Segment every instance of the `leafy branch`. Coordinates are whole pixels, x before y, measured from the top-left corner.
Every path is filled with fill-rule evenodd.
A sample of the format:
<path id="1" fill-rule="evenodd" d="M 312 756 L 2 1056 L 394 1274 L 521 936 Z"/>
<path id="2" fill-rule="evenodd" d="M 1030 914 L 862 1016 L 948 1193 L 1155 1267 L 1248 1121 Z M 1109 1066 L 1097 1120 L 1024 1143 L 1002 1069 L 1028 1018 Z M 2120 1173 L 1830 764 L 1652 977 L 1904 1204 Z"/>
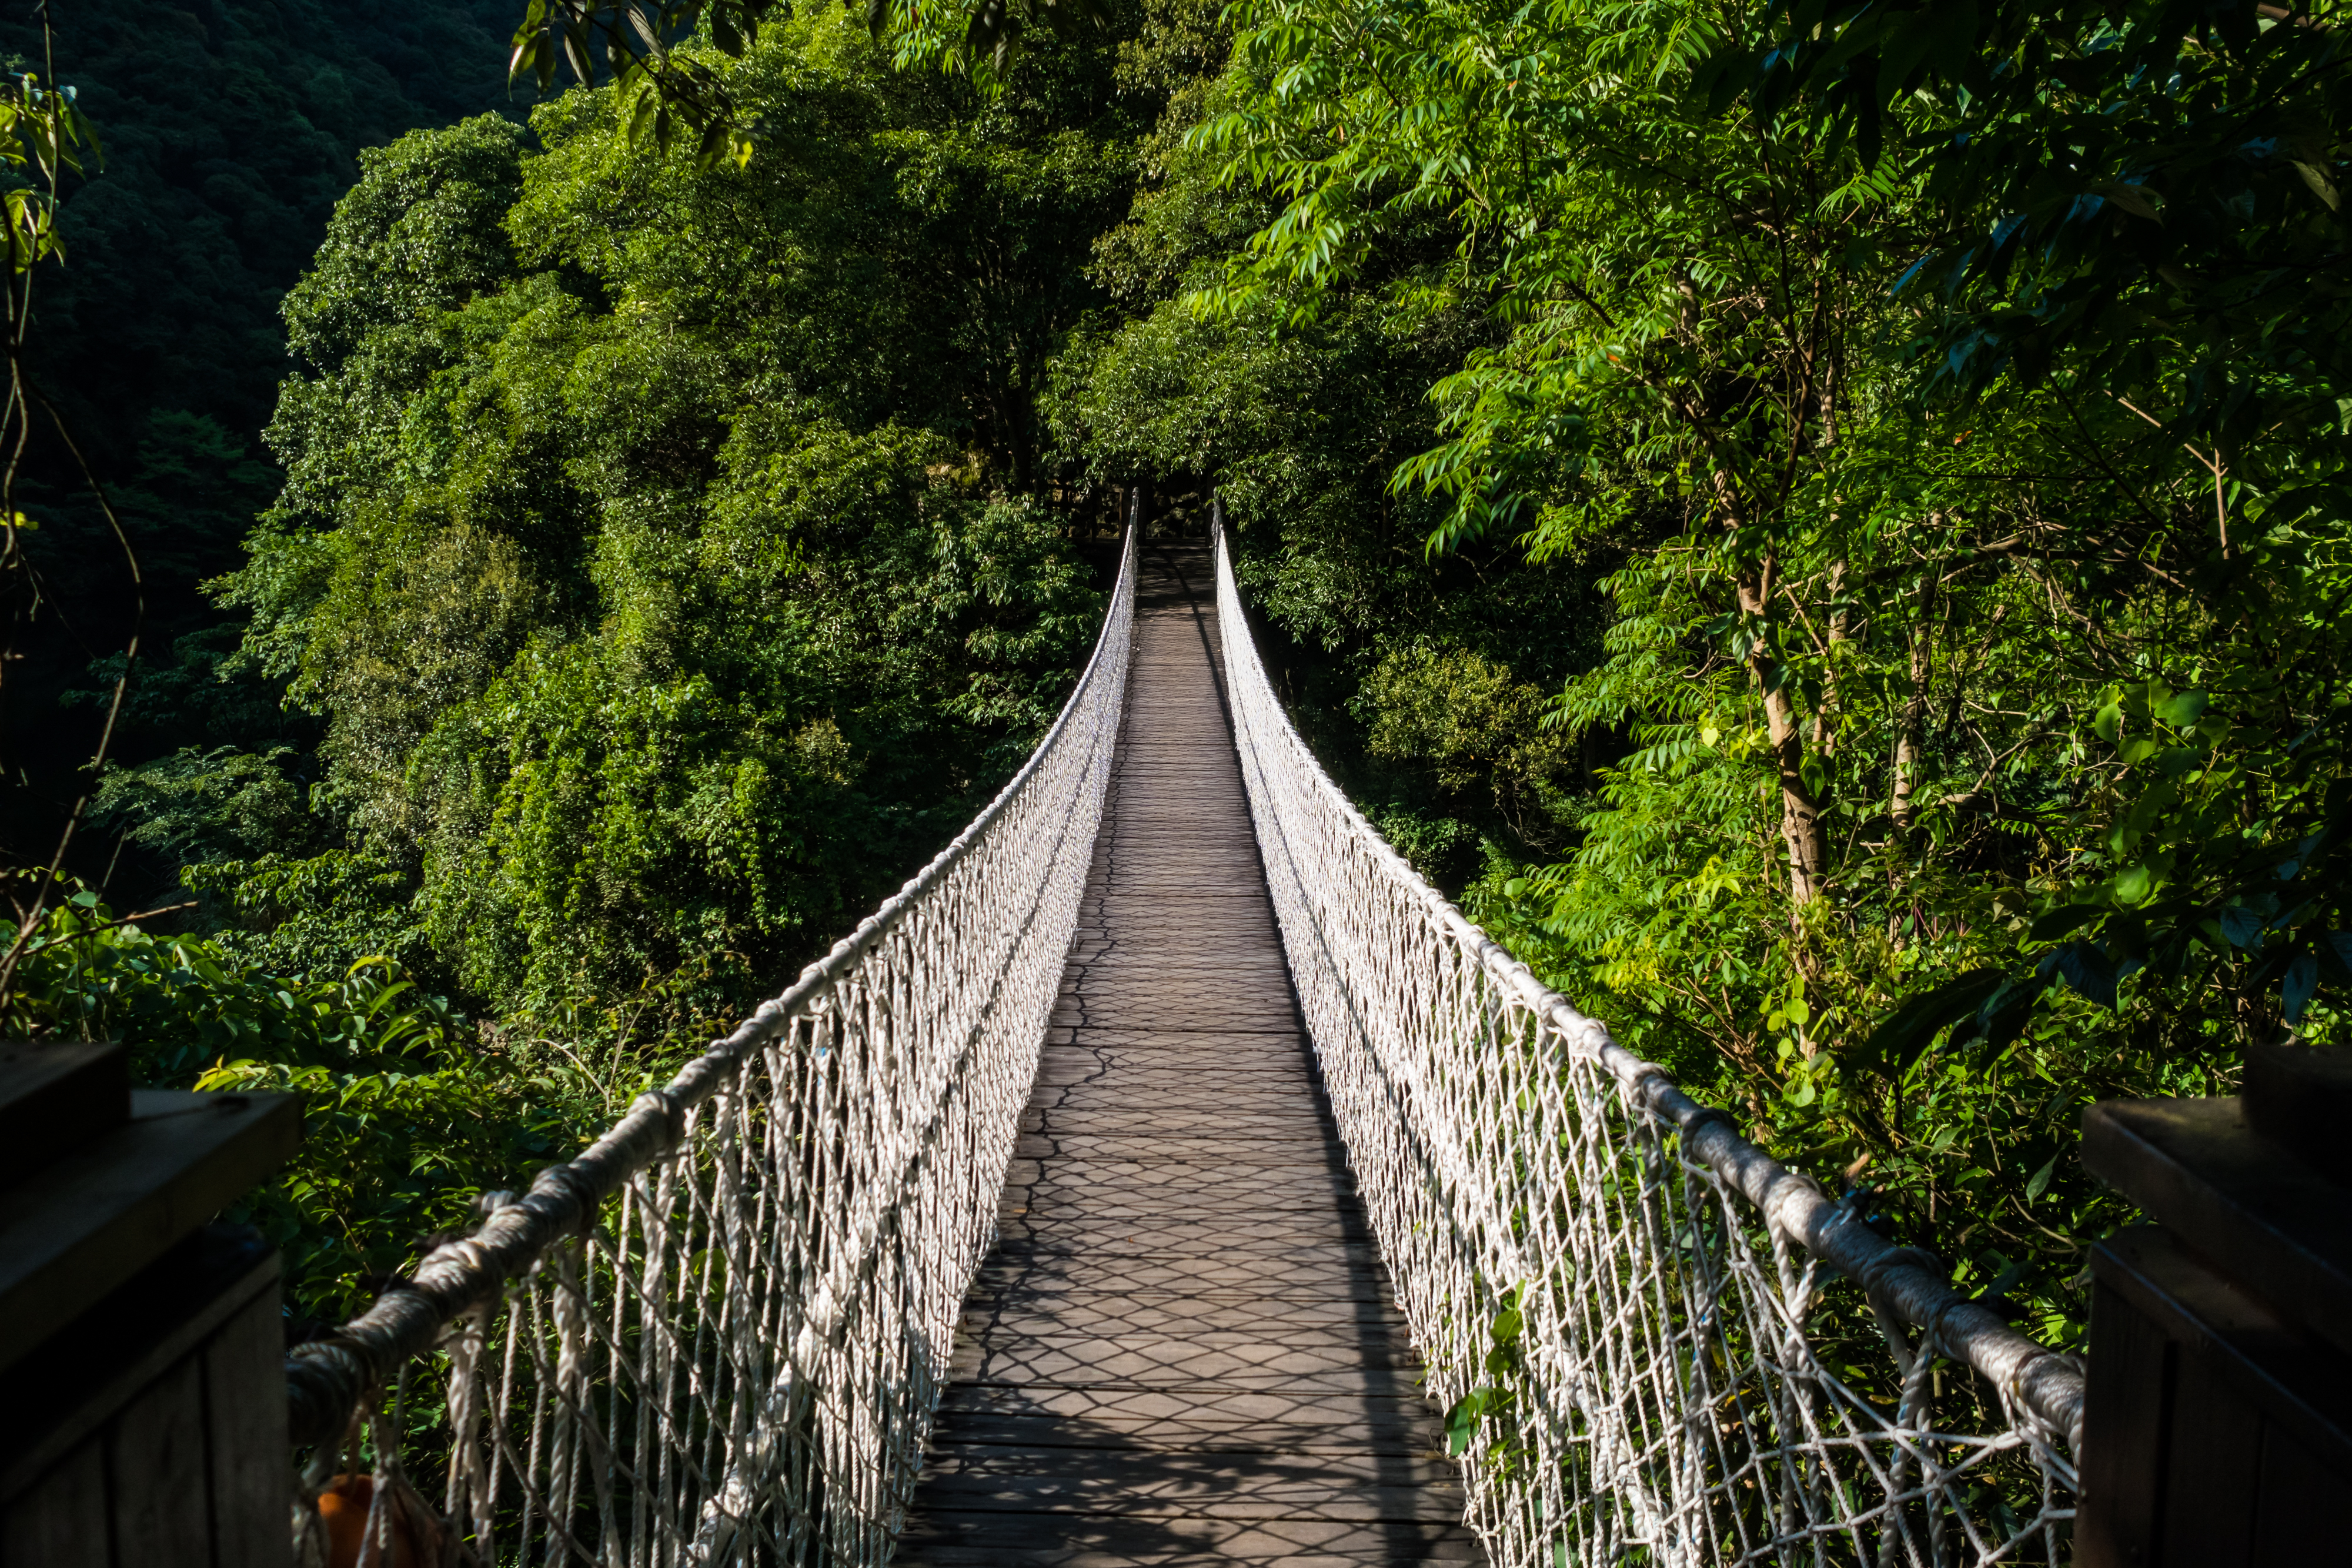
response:
<path id="1" fill-rule="evenodd" d="M 44 72 L 16 75 L 0 86 L 0 162 L 12 181 L 5 195 L 8 256 L 0 348 L 5 350 L 7 384 L 0 427 L 6 455 L 0 468 L 0 602 L 7 608 L 7 642 L 0 646 L 0 695 L 4 695 L 10 666 L 21 661 L 20 640 L 45 609 L 55 604 L 26 549 L 26 537 L 38 527 L 18 505 L 17 486 L 26 455 L 40 425 L 50 426 L 98 504 L 126 565 L 132 603 L 131 628 L 100 733 L 85 772 L 94 786 L 110 752 L 138 653 L 146 605 L 142 569 L 124 528 L 59 413 L 30 378 L 25 358 L 32 321 L 36 269 L 44 260 L 65 260 L 58 223 L 60 180 L 102 161 L 102 149 L 71 88 L 44 85 L 54 77 L 54 36 L 47 0 L 39 7 Z M 86 788 L 67 812 L 50 857 L 41 865 L 0 867 L 15 925 L 0 961 L 0 1022 L 10 1019 L 16 971 L 50 907 L 72 840 L 89 806 L 92 792 Z"/>

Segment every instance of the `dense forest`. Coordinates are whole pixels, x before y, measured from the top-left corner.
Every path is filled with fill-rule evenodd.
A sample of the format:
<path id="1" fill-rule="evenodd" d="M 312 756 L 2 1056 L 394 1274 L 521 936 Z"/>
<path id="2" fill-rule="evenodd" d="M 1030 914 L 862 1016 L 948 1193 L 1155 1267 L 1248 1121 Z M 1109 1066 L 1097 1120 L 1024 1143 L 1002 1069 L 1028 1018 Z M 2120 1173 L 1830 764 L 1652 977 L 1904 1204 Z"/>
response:
<path id="1" fill-rule="evenodd" d="M 2084 1245 L 2126 1217 L 2072 1158 L 2079 1111 L 2100 1095 L 2227 1092 L 2249 1040 L 2339 1041 L 2347 966 L 2352 505 L 2343 185 L 2347 84 L 2334 12 L 2181 1 L 1358 7 L 1342 0 L 1139 0 L 994 57 L 965 48 L 953 8 L 808 9 L 701 52 L 746 157 L 636 135 L 614 85 L 506 98 L 500 9 L 412 7 L 380 38 L 294 4 L 110 5 L 60 11 L 57 69 L 108 145 L 58 200 L 65 260 L 21 258 L 35 300 L 26 361 L 89 450 L 151 584 L 145 644 L 103 777 L 80 770 L 121 658 L 117 561 L 77 469 L 37 444 L 19 483 L 24 570 L 7 701 L 12 873 L 26 886 L 84 780 L 96 793 L 58 897 L 20 938 L 9 1030 L 130 1038 L 154 1082 L 299 1085 L 320 1097 L 301 1167 L 257 1210 L 295 1249 L 303 1303 L 331 1317 L 485 1188 L 564 1147 L 827 942 L 950 836 L 1041 736 L 1088 649 L 1103 600 L 1088 543 L 1111 486 L 1220 496 L 1294 716 L 1382 832 L 1513 951 L 1788 1161 L 1865 1194 L 1870 1210 L 2051 1342 L 2080 1338 Z"/>
<path id="2" fill-rule="evenodd" d="M 50 51 L 100 139 L 104 162 L 65 182 L 58 221 L 63 256 L 39 277 L 27 362 L 109 492 L 137 550 L 147 595 L 145 674 L 117 755 L 141 761 L 209 739 L 258 750 L 308 735 L 260 694 L 215 691 L 211 673 L 236 643 L 236 631 L 201 586 L 243 559 L 238 542 L 281 481 L 260 436 L 289 365 L 279 300 L 309 265 L 335 204 L 358 176 L 357 153 L 415 128 L 492 110 L 520 118 L 533 97 L 527 84 L 510 100 L 502 69 L 503 5 L 425 3 L 353 21 L 316 4 L 178 6 L 127 3 L 49 8 L 56 37 L 47 45 L 28 10 L 0 19 L 0 57 L 37 75 Z M 18 643 L 5 695 L 11 840 L 51 837 L 79 789 L 73 771 L 95 746 L 106 672 L 89 667 L 123 647 L 132 610 L 119 554 L 52 430 L 38 428 L 18 486 L 47 527 L 34 557 L 58 619 L 37 622 Z M 169 887 L 178 862 L 130 848 L 133 880 Z"/>

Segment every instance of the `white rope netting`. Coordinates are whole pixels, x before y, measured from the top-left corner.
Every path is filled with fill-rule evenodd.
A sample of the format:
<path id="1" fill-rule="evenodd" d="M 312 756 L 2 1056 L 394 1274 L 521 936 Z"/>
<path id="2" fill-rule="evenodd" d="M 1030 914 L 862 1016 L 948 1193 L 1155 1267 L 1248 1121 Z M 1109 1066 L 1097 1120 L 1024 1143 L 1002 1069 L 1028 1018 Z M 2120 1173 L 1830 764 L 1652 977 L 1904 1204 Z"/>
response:
<path id="1" fill-rule="evenodd" d="M 1740 1137 L 1727 1116 L 1696 1104 L 1502 951 L 1393 853 L 1327 777 L 1286 717 L 1252 643 L 1222 528 L 1215 572 L 1229 696 L 1251 806 L 1295 984 L 1380 1249 L 1442 1406 L 1472 1400 L 1464 1472 L 1469 1516 L 1498 1568 L 1751 1563 L 1951 1565 L 2063 1560 L 2083 1388 L 2079 1365 L 2015 1333 L 1988 1307 L 1957 1297 L 1932 1255 L 1891 1244 Z"/>
<path id="2" fill-rule="evenodd" d="M 318 1446 L 306 1497 L 328 1488 L 352 1411 L 429 1368 L 442 1386 L 446 1421 L 414 1410 L 373 1422 L 375 1458 L 362 1561 L 628 1564 L 882 1564 L 890 1555 L 946 1371 L 962 1296 L 993 1239 L 1002 1186 L 1076 919 L 1120 724 L 1130 645 L 1137 549 L 1132 532 L 1094 658 L 1054 728 L 1020 773 L 960 838 L 826 956 L 571 1164 L 545 1172 L 520 1199 L 499 1198 L 475 1236 L 437 1250 L 367 1314 L 289 1360 L 295 1437 Z M 297 1513 L 298 1542 L 314 1562 L 328 1553 L 331 1522 L 307 1502 Z M 435 1521 L 401 1476 L 403 1421 L 410 1471 L 446 1470 Z"/>

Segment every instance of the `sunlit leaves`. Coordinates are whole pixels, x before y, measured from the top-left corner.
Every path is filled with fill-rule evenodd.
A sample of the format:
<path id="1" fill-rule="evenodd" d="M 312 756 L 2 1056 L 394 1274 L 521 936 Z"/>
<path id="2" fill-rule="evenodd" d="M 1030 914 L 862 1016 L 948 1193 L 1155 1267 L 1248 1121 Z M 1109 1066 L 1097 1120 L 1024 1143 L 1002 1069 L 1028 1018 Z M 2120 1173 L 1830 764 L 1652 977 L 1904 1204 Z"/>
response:
<path id="1" fill-rule="evenodd" d="M 509 125 L 476 120 L 373 152 L 288 310 L 304 372 L 287 383 L 275 435 L 289 487 L 228 591 L 253 613 L 252 655 L 277 661 L 327 727 L 319 803 L 370 863 L 400 868 L 395 908 L 342 852 L 236 862 L 225 891 L 274 937 L 325 942 L 384 917 L 466 989 L 511 1019 L 592 1013 L 658 977 L 691 973 L 700 1005 L 720 1006 L 788 974 L 945 840 L 1042 732 L 1093 632 L 1096 598 L 1054 520 L 1009 489 L 1034 458 L 1023 396 L 1056 330 L 1089 299 L 1076 268 L 1129 177 L 1118 146 L 1048 120 L 1032 134 L 982 137 L 936 83 L 893 74 L 855 20 L 831 9 L 783 30 L 725 72 L 731 91 L 789 114 L 797 134 L 748 168 L 707 169 L 628 141 L 624 89 L 565 94 L 537 113 L 538 152 Z"/>
<path id="2" fill-rule="evenodd" d="M 1898 170 L 1934 204 L 1927 246 L 1902 286 L 1941 296 L 1922 373 L 1958 390 L 1979 393 L 2013 371 L 2032 379 L 2074 368 L 2109 383 L 2143 381 L 2158 351 L 2189 360 L 2170 427 L 2228 446 L 2245 442 L 2317 392 L 2309 371 L 2321 364 L 2340 381 L 2347 292 L 2320 257 L 2340 254 L 2346 233 L 2335 171 L 2352 102 L 2340 25 L 2181 0 L 2138 0 L 2125 7 L 2053 0 L 1948 0 L 1894 7 L 1799 0 L 1775 5 L 1700 68 L 1717 107 L 1744 101 L 1769 118 L 1815 125 L 1832 144 L 1851 138 L 1864 166 Z"/>
<path id="3" fill-rule="evenodd" d="M 10 268 L 15 274 L 26 271 L 45 257 L 62 255 L 53 193 L 61 173 L 84 172 L 86 155 L 93 166 L 104 158 L 96 131 L 79 107 L 76 88 L 45 86 L 34 73 L 10 74 L 0 84 L 0 162 L 13 177 L 3 193 Z"/>
<path id="4" fill-rule="evenodd" d="M 513 38 L 509 69 L 513 76 L 532 76 L 542 94 L 551 91 L 562 68 L 583 85 L 596 80 L 598 60 L 604 64 L 625 106 L 622 120 L 631 144 L 669 152 L 690 146 L 695 167 L 707 170 L 723 162 L 747 164 L 755 147 L 751 126 L 717 69 L 680 45 L 698 33 L 724 57 L 740 57 L 753 46 L 764 26 L 791 16 L 791 0 L 531 0 Z"/>
<path id="5" fill-rule="evenodd" d="M 42 1040 L 118 1040 L 130 1046 L 136 1082 L 156 1087 L 301 1092 L 306 1097 L 305 1142 L 285 1171 L 235 1207 L 236 1217 L 254 1220 L 288 1253 L 291 1294 L 299 1310 L 335 1321 L 364 1305 L 380 1281 L 410 1261 L 427 1235 L 462 1220 L 474 1192 L 515 1182 L 571 1147 L 605 1105 L 600 1092 L 562 1071 L 530 1071 L 500 1054 L 487 1054 L 442 998 L 420 993 L 411 977 L 381 956 L 312 974 L 273 973 L 241 959 L 215 942 L 154 935 L 134 923 L 121 925 L 93 894 L 80 893 L 49 914 L 20 971 L 8 1032 Z"/>
<path id="6" fill-rule="evenodd" d="M 1192 299 L 1212 320 L 1302 334 L 1368 289 L 1413 225 L 1442 217 L 1457 297 L 1486 310 L 1496 333 L 1433 388 L 1439 435 L 1391 469 L 1394 491 L 1444 504 L 1432 552 L 1511 538 L 1542 559 L 1611 561 L 1608 661 L 1570 682 L 1549 722 L 1612 747 L 1574 855 L 1549 868 L 1500 867 L 1475 894 L 1482 918 L 1629 1037 L 1752 1113 L 1792 1156 L 1838 1167 L 1870 1159 L 1958 1234 L 1963 1270 L 2076 1328 L 2062 1234 L 2101 1211 L 2061 1147 L 2081 1103 L 2101 1093 L 2206 1092 L 2249 1035 L 2335 1030 L 2343 920 L 2341 664 L 2347 647 L 2342 293 L 2335 279 L 2341 253 L 2338 33 L 2154 3 L 2126 8 L 1801 4 L 1714 12 L 1676 5 L 1357 6 L 1339 0 L 1254 0 L 1234 8 L 1242 90 L 1192 135 L 1231 183 L 1282 207 Z M 1789 796 L 1826 826 L 1817 897 L 1790 894 Z"/>
<path id="7" fill-rule="evenodd" d="M 892 43 L 900 67 L 938 67 L 969 73 L 986 90 L 995 90 L 1034 32 L 1042 29 L 1065 43 L 1100 37 L 1111 24 L 1111 11 L 1107 0 L 865 0 L 868 24 L 877 37 Z"/>

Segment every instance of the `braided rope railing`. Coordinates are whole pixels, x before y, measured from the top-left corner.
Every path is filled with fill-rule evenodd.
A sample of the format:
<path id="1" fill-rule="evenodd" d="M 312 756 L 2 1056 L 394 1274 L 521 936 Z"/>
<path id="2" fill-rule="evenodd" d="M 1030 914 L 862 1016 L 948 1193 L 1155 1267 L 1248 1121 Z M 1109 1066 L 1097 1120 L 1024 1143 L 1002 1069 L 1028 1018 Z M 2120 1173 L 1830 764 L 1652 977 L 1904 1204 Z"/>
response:
<path id="1" fill-rule="evenodd" d="M 1024 768 L 952 843 L 829 954 L 569 1163 L 541 1172 L 526 1194 L 498 1204 L 473 1236 L 437 1249 L 364 1314 L 287 1363 L 294 1438 L 318 1447 L 309 1493 L 324 1484 L 355 1413 L 423 1372 L 442 1381 L 447 1421 L 427 1426 L 425 1443 L 447 1473 L 437 1520 L 400 1476 L 398 1422 L 379 1417 L 366 1562 L 425 1562 L 466 1552 L 476 1563 L 879 1564 L 889 1557 L 944 1375 L 961 1298 L 993 1238 L 1000 1193 L 1079 905 L 1119 728 L 1130 650 L 1137 546 L 1130 528 L 1104 631 L 1076 691 Z M 326 1551 L 317 1509 L 297 1510 L 297 1541 L 314 1561 Z"/>
<path id="2" fill-rule="evenodd" d="M 1750 1563 L 1950 1565 L 2063 1560 L 2084 1386 L 2078 1364 L 2015 1333 L 1991 1309 L 1956 1295 L 1932 1255 L 1891 1244 L 1742 1137 L 1726 1113 L 1698 1104 L 1500 949 L 1399 858 L 1327 778 L 1282 711 L 1249 632 L 1222 528 L 1216 563 L 1219 615 L 1236 740 L 1293 977 L 1373 1228 L 1438 1401 L 1477 1414 L 1464 1458 L 1469 1516 L 1498 1568 Z"/>

